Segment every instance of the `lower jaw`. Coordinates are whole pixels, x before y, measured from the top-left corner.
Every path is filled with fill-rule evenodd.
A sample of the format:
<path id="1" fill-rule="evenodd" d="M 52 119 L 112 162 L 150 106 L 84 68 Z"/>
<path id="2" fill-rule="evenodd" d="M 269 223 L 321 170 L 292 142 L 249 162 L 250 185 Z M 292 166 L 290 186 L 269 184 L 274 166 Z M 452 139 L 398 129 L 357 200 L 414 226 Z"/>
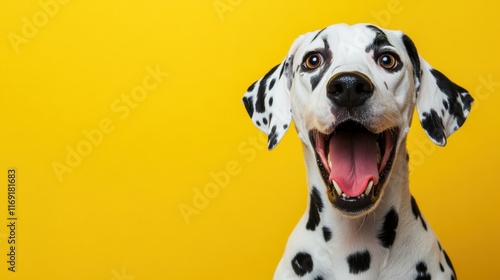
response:
<path id="1" fill-rule="evenodd" d="M 327 186 L 327 192 L 331 205 L 343 215 L 351 218 L 355 218 L 366 214 L 370 212 L 375 208 L 378 203 L 380 195 L 381 187 L 375 194 L 375 190 L 369 195 L 362 195 L 362 197 L 350 198 L 339 196 L 336 192 L 333 187 Z"/>

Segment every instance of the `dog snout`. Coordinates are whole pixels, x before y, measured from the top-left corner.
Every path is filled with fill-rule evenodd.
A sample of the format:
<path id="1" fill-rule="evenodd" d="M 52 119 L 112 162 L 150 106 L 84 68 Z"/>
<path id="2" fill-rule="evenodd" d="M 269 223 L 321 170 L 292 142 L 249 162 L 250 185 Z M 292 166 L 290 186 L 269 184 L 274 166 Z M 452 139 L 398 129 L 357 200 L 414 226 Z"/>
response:
<path id="1" fill-rule="evenodd" d="M 357 72 L 342 72 L 331 77 L 327 85 L 327 97 L 337 105 L 348 109 L 362 105 L 365 101 L 373 95 L 374 90 L 374 86 L 368 77 L 361 73 Z"/>

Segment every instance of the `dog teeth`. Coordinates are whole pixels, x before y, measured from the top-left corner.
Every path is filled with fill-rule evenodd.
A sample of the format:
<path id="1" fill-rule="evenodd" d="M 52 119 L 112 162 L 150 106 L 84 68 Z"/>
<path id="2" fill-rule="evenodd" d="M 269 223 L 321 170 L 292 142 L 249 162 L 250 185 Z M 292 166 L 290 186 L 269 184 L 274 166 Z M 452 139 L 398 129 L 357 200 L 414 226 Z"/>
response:
<path id="1" fill-rule="evenodd" d="M 372 190 L 373 186 L 373 180 L 370 180 L 368 184 L 364 194 L 368 196 Z"/>
<path id="2" fill-rule="evenodd" d="M 330 169 L 331 172 L 332 169 L 332 163 L 329 152 L 328 154 L 328 158 L 327 159 L 328 165 Z"/>
<path id="3" fill-rule="evenodd" d="M 351 198 L 350 196 L 343 192 L 338 184 L 335 180 L 333 180 L 331 181 L 335 189 L 336 193 L 340 196 L 344 198 Z M 373 182 L 374 181 L 370 180 L 367 187 L 366 191 L 360 195 L 355 198 L 360 199 L 366 197 L 364 196 L 369 196 L 370 193 L 373 188 Z"/>
<path id="4" fill-rule="evenodd" d="M 336 181 L 334 180 L 332 180 L 332 183 L 334 187 L 336 192 L 338 193 L 336 194 L 342 195 L 343 193 L 340 187 Z"/>

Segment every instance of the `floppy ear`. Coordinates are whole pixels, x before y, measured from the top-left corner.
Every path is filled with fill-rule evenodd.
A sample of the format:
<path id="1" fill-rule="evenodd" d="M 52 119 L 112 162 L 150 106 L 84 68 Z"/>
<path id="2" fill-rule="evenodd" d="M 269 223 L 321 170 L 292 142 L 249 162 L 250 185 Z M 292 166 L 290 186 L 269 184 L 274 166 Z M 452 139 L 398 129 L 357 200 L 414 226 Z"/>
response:
<path id="1" fill-rule="evenodd" d="M 302 40 L 302 35 L 293 44 L 288 54 L 282 63 L 277 65 L 261 78 L 252 84 L 248 89 L 243 98 L 243 102 L 247 111 L 253 122 L 259 129 L 268 135 L 268 149 L 271 150 L 277 145 L 290 125 L 292 119 L 290 97 L 290 92 L 292 76 L 292 64 L 294 55 Z"/>
<path id="2" fill-rule="evenodd" d="M 413 65 L 415 85 L 417 93 L 416 106 L 421 124 L 430 139 L 436 144 L 441 146 L 445 146 L 448 137 L 462 126 L 469 114 L 473 100 L 472 96 L 463 88 L 453 82 L 439 71 L 433 68 L 423 59 L 419 56 L 413 43 L 408 36 L 404 35 L 402 39 Z"/>

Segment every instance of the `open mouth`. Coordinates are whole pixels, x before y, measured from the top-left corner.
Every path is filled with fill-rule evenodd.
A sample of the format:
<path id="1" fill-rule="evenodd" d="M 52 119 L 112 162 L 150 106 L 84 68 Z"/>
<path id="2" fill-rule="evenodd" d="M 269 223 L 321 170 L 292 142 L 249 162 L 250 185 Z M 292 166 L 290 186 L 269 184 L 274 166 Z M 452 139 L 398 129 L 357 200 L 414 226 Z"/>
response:
<path id="1" fill-rule="evenodd" d="M 375 206 L 384 187 L 386 178 L 391 169 L 395 153 L 398 134 L 397 128 L 389 129 L 377 134 L 373 133 L 360 123 L 349 120 L 337 126 L 332 133 L 327 135 L 315 130 L 311 130 L 310 138 L 316 153 L 317 164 L 328 190 L 328 196 L 333 206 L 345 214 L 353 216 L 358 215 L 369 210 Z"/>

